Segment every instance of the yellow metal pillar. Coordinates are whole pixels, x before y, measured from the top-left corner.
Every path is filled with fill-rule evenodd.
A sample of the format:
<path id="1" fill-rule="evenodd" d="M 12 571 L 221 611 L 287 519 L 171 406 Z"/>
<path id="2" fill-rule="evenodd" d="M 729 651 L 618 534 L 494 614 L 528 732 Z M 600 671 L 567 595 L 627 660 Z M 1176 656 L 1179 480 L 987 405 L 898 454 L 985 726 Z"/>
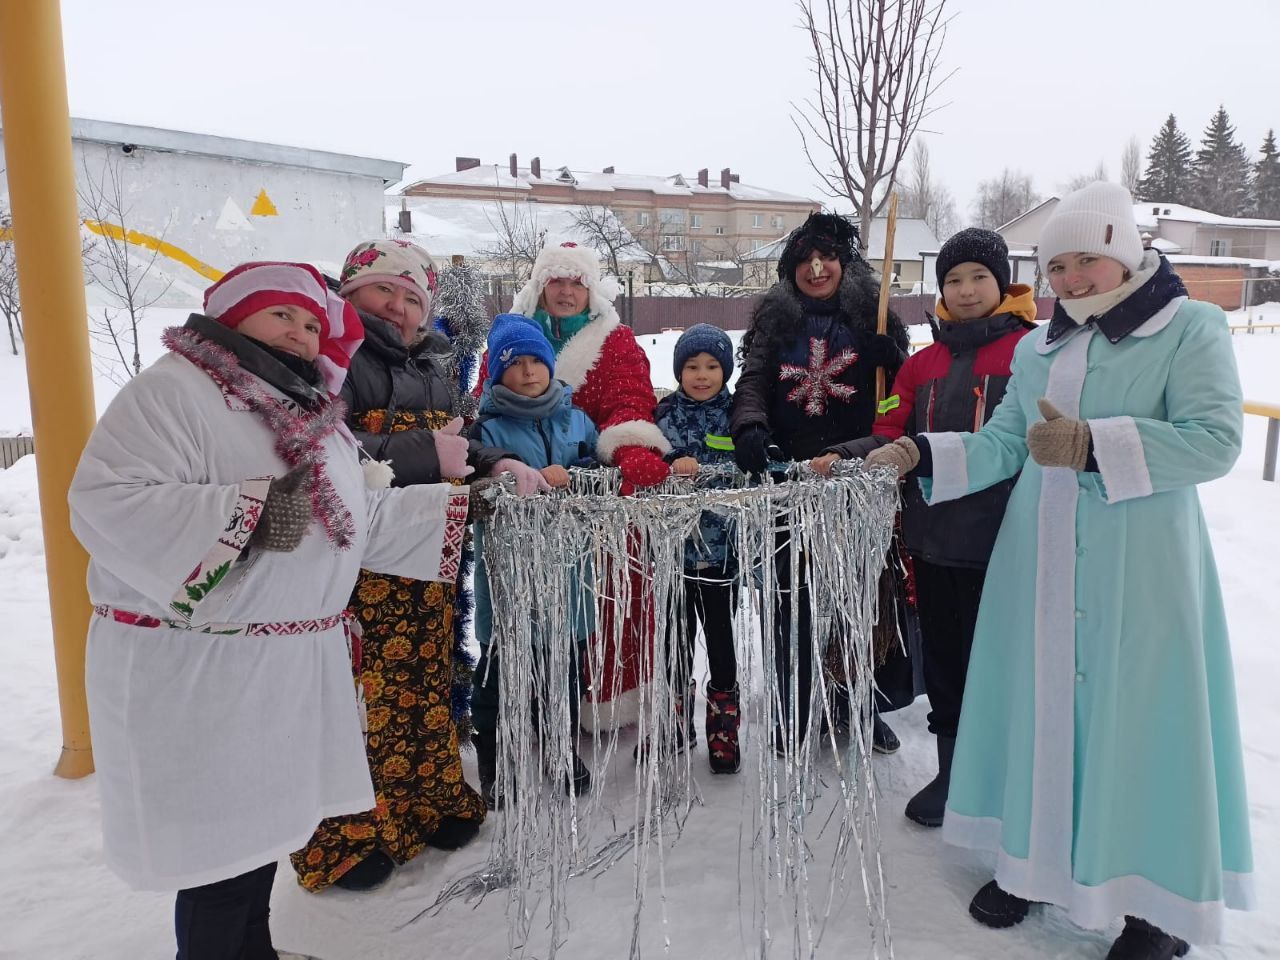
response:
<path id="1" fill-rule="evenodd" d="M 76 188 L 73 164 L 59 2 L 55 0 L 0 0 L 0 106 L 23 317 L 25 342 L 64 747 L 54 773 L 67 778 L 83 777 L 93 770 L 84 682 L 85 645 L 90 613 L 86 584 L 87 555 L 70 530 L 67 491 L 78 460 L 95 420 Z"/>

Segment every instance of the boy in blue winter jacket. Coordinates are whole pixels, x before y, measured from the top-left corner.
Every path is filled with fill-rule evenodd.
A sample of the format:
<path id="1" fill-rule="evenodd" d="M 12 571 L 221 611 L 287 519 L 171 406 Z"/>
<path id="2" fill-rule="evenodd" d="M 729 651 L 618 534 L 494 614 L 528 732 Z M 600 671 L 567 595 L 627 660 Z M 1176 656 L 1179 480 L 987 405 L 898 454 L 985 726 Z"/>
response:
<path id="1" fill-rule="evenodd" d="M 568 466 L 594 458 L 599 431 L 588 416 L 572 404 L 572 388 L 554 378 L 555 353 L 540 327 L 522 315 L 506 314 L 495 317 L 488 339 L 488 367 L 477 420 L 470 429 L 471 438 L 503 448 L 538 470 L 553 488 L 568 485 Z M 492 595 L 482 549 L 486 522 L 476 524 L 475 631 L 482 652 L 475 669 L 472 708 L 481 792 L 490 810 L 496 807 L 496 734 L 499 708 L 500 661 L 490 656 L 493 631 Z M 590 789 L 591 774 L 575 752 L 573 777 L 568 789 L 580 794 Z M 574 629 L 574 640 L 583 645 L 592 627 L 589 610 L 583 608 Z M 570 691 L 579 686 L 580 657 L 570 657 Z M 576 729 L 578 696 L 570 696 L 571 724 Z"/>
<path id="2" fill-rule="evenodd" d="M 704 511 L 697 535 L 687 541 L 685 559 L 685 630 L 668 666 L 672 689 L 678 691 L 676 709 L 685 722 L 678 725 L 678 735 L 691 734 L 693 653 L 699 622 L 704 632 L 710 677 L 707 686 L 706 734 L 712 773 L 736 773 L 741 765 L 738 740 L 739 702 L 732 618 L 738 600 L 734 578 L 736 559 L 731 543 L 728 518 Z M 727 384 L 733 370 L 733 344 L 723 331 L 708 324 L 696 324 L 679 337 L 674 351 L 674 371 L 679 382 L 678 390 L 660 401 L 654 419 L 673 447 L 667 457 L 676 475 L 695 475 L 701 465 L 735 463 L 729 425 L 732 397 Z"/>

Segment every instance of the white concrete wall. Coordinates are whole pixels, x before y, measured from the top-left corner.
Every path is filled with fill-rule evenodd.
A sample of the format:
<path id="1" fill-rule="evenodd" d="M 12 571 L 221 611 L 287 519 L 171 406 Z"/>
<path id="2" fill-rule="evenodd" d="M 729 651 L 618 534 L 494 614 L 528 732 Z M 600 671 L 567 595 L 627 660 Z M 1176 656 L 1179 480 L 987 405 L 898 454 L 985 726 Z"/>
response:
<path id="1" fill-rule="evenodd" d="M 383 236 L 384 186 L 380 179 L 248 161 L 138 148 L 126 155 L 118 145 L 74 141 L 77 177 L 82 195 L 90 177 L 101 181 L 109 165 L 118 171 L 124 198 L 126 228 L 162 240 L 170 246 L 154 261 L 158 284 L 172 283 L 161 304 L 193 304 L 211 281 L 200 272 L 200 264 L 223 272 L 243 261 L 256 259 L 305 261 L 334 272 L 349 249 L 360 240 Z M 256 200 L 264 190 L 274 213 L 263 203 L 254 211 Z M 150 251 L 131 246 L 141 259 L 151 258 Z M 8 194 L 7 186 L 0 175 L 0 198 Z M 94 234 L 86 228 L 85 237 L 92 240 Z"/>

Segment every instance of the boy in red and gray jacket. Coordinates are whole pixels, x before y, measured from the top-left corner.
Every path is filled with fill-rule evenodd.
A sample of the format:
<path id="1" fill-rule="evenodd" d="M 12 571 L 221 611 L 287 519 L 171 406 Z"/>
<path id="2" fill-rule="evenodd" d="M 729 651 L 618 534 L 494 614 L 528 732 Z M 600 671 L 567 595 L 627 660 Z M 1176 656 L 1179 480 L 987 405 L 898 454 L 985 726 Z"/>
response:
<path id="1" fill-rule="evenodd" d="M 824 474 L 836 458 L 864 458 L 871 450 L 902 437 L 931 432 L 977 431 L 992 414 L 1005 393 L 1016 343 L 1034 327 L 1036 308 L 1032 289 L 1024 284 L 1011 285 L 1007 246 L 998 233 L 966 228 L 944 243 L 937 261 L 939 323 L 934 344 L 910 357 L 896 376 L 891 394 L 881 405 L 872 436 L 830 447 L 811 464 Z M 986 568 L 1015 478 L 968 496 L 932 506 L 925 503 L 917 483 L 904 486 L 903 537 L 914 564 L 924 659 L 924 676 L 931 707 L 927 722 L 937 741 L 939 774 L 907 803 L 906 816 L 924 826 L 941 826 L 968 663 Z"/>

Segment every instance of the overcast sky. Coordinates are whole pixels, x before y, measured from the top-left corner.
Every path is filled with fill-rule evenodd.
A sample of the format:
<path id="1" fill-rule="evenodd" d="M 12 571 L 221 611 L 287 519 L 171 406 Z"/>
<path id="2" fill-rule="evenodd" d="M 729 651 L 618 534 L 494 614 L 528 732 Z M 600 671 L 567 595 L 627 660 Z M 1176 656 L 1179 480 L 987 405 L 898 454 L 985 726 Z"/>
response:
<path id="1" fill-rule="evenodd" d="M 548 165 L 664 175 L 730 167 L 749 183 L 824 199 L 791 120 L 793 105 L 812 93 L 807 44 L 792 0 L 638 0 L 634 3 L 510 0 L 459 2 L 232 0 L 203 4 L 158 0 L 62 0 L 71 111 L 76 116 L 181 129 L 405 161 L 415 177 L 450 172 L 456 154 L 504 164 L 511 151 Z M 947 0 L 952 19 L 942 57 L 953 76 L 941 90 L 928 137 L 934 171 L 959 199 L 963 219 L 978 181 L 1008 167 L 1028 172 L 1043 195 L 1103 160 L 1114 180 L 1127 137 L 1138 135 L 1144 158 L 1151 138 L 1170 111 L 1195 144 L 1219 103 L 1225 104 L 1251 157 L 1271 126 L 1280 126 L 1280 0 L 1025 0 Z"/>

